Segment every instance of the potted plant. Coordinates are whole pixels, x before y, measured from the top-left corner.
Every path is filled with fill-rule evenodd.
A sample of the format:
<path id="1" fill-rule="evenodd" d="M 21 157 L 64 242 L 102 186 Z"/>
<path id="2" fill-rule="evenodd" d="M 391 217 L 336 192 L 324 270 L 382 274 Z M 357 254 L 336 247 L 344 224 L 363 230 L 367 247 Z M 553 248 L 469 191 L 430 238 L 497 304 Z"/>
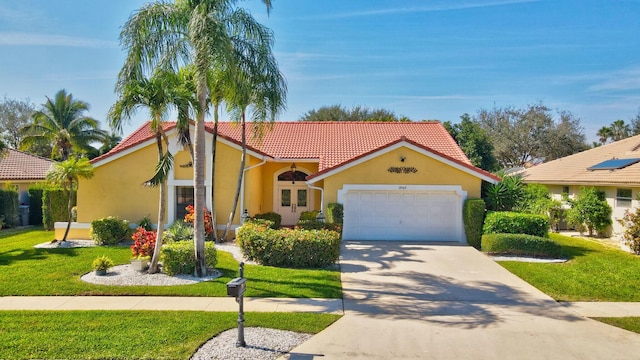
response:
<path id="1" fill-rule="evenodd" d="M 156 237 L 156 231 L 148 230 L 142 227 L 138 227 L 136 231 L 132 236 L 134 243 L 131 247 L 132 257 L 130 262 L 133 270 L 140 271 L 144 271 L 148 266 L 154 250 Z"/>
<path id="2" fill-rule="evenodd" d="M 101 276 L 107 275 L 106 274 L 108 269 L 114 266 L 114 262 L 108 257 L 104 255 L 103 256 L 97 257 L 93 262 L 93 268 L 95 271 L 96 275 Z"/>

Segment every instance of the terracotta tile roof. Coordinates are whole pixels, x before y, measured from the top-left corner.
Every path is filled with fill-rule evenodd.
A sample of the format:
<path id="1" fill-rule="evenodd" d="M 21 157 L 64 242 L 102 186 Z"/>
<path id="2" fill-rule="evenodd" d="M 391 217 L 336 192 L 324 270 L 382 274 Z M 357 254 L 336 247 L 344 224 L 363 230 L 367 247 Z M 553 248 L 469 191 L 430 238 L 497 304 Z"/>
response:
<path id="1" fill-rule="evenodd" d="M 54 161 L 44 158 L 12 149 L 8 149 L 4 156 L 0 156 L 0 181 L 23 180 L 44 180 Z"/>
<path id="2" fill-rule="evenodd" d="M 640 135 L 632 137 L 591 149 L 572 155 L 532 167 L 525 170 L 521 173 L 525 182 L 553 184 L 602 185 L 635 185 L 640 186 L 640 162 L 620 169 L 610 170 L 588 170 L 588 168 L 601 162 L 615 158 L 621 159 L 640 158 Z"/>
<path id="3" fill-rule="evenodd" d="M 275 122 L 272 127 L 261 140 L 254 139 L 250 130 L 247 138 L 249 149 L 278 159 L 317 159 L 319 163 L 319 171 L 330 168 L 385 146 L 404 137 L 408 140 L 470 167 L 471 163 L 440 122 L 430 122 L 402 122 L 398 123 L 384 122 Z M 153 138 L 147 122 L 108 153 L 93 160 L 93 162 L 107 158 Z M 233 123 L 221 122 L 219 126 L 219 136 L 240 144 L 241 128 Z M 175 123 L 167 123 L 164 129 L 169 130 L 175 128 Z M 207 131 L 212 132 L 212 123 L 206 123 Z"/>

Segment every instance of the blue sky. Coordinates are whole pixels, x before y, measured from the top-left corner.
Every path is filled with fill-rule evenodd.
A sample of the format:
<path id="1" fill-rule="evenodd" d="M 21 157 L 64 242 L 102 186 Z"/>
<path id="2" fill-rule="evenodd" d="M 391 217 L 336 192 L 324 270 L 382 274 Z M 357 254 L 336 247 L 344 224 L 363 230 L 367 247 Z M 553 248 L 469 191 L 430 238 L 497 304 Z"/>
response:
<path id="1" fill-rule="evenodd" d="M 596 140 L 596 130 L 619 118 L 628 121 L 638 113 L 640 100 L 640 1 L 489 0 L 395 1 L 355 0 L 277 0 L 269 17 L 260 1 L 252 0 L 238 3 L 250 9 L 256 18 L 274 31 L 276 39 L 275 51 L 280 67 L 288 82 L 288 107 L 278 120 L 296 120 L 307 111 L 325 105 L 382 107 L 415 120 L 432 119 L 457 122 L 463 113 L 475 114 L 481 108 L 512 106 L 520 107 L 541 101 L 554 109 L 568 110 L 581 119 L 589 140 Z M 62 88 L 91 105 L 90 115 L 102 121 L 116 98 L 113 89 L 124 55 L 119 46 L 118 36 L 122 23 L 145 1 L 125 0 L 24 0 L 20 1 L 0 0 L 0 96 L 22 99 L 27 98 L 39 105 Z M 125 129 L 125 135 L 145 121 L 147 113 L 141 111 Z"/>

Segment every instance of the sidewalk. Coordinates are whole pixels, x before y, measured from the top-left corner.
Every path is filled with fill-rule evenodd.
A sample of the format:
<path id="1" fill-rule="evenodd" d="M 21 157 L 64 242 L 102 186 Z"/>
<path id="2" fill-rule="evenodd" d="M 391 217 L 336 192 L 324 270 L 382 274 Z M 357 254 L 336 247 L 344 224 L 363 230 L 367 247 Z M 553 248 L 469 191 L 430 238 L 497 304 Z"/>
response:
<path id="1" fill-rule="evenodd" d="M 205 311 L 237 312 L 239 307 L 234 298 L 226 297 L 171 297 L 149 296 L 9 296 L 0 298 L 0 310 L 172 310 Z M 301 312 L 343 314 L 343 306 L 342 299 L 334 299 L 276 298 L 244 298 L 244 310 L 248 312 Z"/>
<path id="2" fill-rule="evenodd" d="M 151 296 L 7 296 L 0 298 L 0 310 L 176 310 L 233 312 L 238 311 L 238 304 L 233 297 L 173 297 Z M 299 298 L 252 298 L 246 297 L 244 301 L 244 309 L 248 312 L 299 312 L 344 314 L 342 299 L 333 299 L 315 298 L 311 299 Z M 561 305 L 584 317 L 640 317 L 640 302 L 560 302 Z"/>

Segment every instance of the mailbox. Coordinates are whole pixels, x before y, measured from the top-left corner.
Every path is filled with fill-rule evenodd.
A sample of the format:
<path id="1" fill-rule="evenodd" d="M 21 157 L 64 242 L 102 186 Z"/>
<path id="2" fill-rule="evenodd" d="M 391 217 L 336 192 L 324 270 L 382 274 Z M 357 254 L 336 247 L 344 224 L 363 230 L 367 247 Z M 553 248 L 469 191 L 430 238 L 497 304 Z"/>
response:
<path id="1" fill-rule="evenodd" d="M 227 283 L 227 296 L 239 298 L 237 297 L 240 297 L 245 293 L 246 289 L 246 279 L 244 278 L 235 278 L 233 279 Z"/>

